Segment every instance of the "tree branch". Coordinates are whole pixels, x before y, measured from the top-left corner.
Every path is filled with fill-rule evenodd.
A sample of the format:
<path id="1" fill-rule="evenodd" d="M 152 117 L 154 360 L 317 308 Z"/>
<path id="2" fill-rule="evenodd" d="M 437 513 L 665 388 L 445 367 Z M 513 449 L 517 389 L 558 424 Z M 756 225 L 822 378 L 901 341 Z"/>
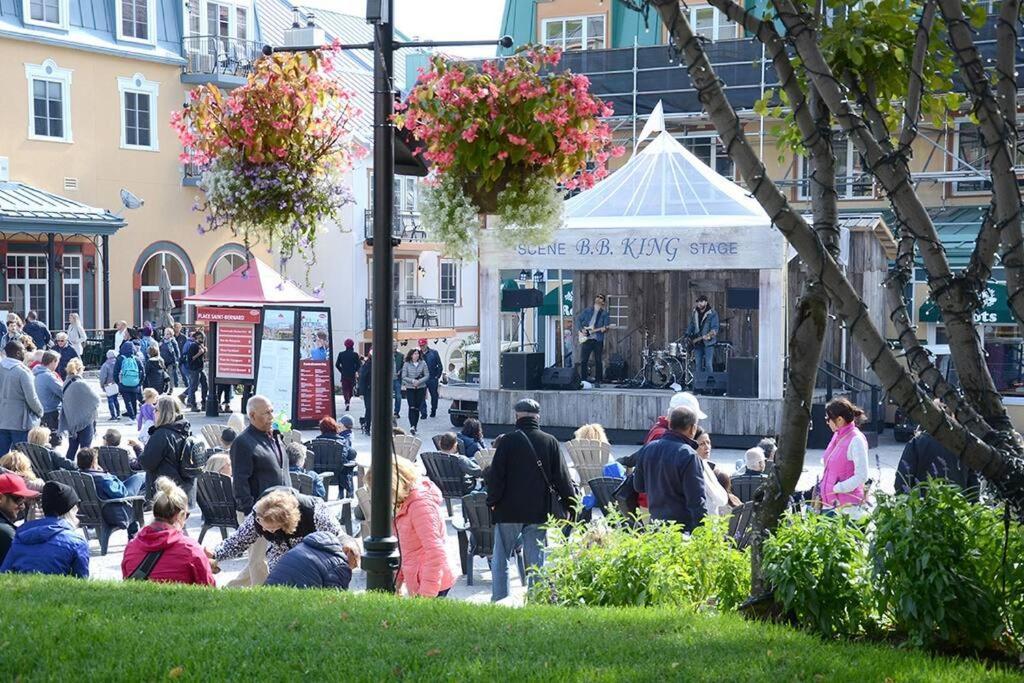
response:
<path id="1" fill-rule="evenodd" d="M 911 62 L 907 96 L 904 105 L 904 114 L 902 128 L 898 147 L 901 153 L 905 158 L 909 159 L 912 153 L 912 144 L 917 137 L 921 103 L 924 87 L 924 83 L 922 74 L 930 40 L 930 36 L 936 13 L 936 5 L 935 0 L 925 0 L 916 31 L 915 47 Z"/>
<path id="2" fill-rule="evenodd" d="M 895 212 L 917 241 L 929 278 L 929 287 L 932 299 L 939 305 L 950 339 L 951 352 L 967 397 L 989 423 L 1000 429 L 1013 429 L 986 363 L 981 342 L 973 323 L 973 312 L 977 307 L 977 293 L 969 291 L 961 280 L 954 277 L 930 216 L 913 187 L 908 165 L 886 150 L 873 136 L 862 118 L 854 112 L 819 47 L 814 30 L 807 18 L 798 14 L 791 0 L 773 0 L 777 13 L 787 28 L 788 34 L 812 82 L 818 89 L 833 115 L 853 141 L 859 152 L 865 158 L 871 172 L 886 191 Z"/>

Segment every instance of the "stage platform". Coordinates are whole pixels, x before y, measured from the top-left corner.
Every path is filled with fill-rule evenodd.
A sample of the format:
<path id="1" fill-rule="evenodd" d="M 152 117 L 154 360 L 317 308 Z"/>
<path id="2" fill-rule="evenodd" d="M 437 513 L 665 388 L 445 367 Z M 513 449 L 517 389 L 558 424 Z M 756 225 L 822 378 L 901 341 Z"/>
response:
<path id="1" fill-rule="evenodd" d="M 571 439 L 574 431 L 581 425 L 594 422 L 602 424 L 613 443 L 639 443 L 659 415 L 665 414 L 673 392 L 668 390 L 602 387 L 575 391 L 563 390 L 529 390 L 483 389 L 479 391 L 479 416 L 487 436 L 492 437 L 509 429 L 514 422 L 514 404 L 522 398 L 532 398 L 541 404 L 541 427 L 561 440 Z M 715 445 L 730 448 L 748 448 L 765 436 L 776 436 L 780 430 L 783 405 L 782 399 L 739 398 L 719 396 L 698 396 L 701 408 L 709 417 L 700 424 L 713 435 Z"/>

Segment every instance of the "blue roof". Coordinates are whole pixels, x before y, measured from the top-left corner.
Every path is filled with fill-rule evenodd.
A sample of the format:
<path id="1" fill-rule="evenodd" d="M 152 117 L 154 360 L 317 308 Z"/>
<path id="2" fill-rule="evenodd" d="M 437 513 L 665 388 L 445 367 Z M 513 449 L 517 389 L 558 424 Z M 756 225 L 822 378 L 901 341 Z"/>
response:
<path id="1" fill-rule="evenodd" d="M 146 60 L 174 63 L 182 63 L 182 2 L 178 0 L 155 0 L 156 10 L 157 42 L 155 46 L 116 40 L 114 0 L 69 0 L 69 27 L 67 31 L 25 24 L 22 19 L 22 0 L 0 0 L 0 38 L 14 38 L 47 44 L 63 46 Z"/>
<path id="2" fill-rule="evenodd" d="M 6 232 L 111 235 L 126 224 L 124 219 L 104 209 L 95 208 L 67 198 L 17 182 L 0 181 L 0 231 Z"/>

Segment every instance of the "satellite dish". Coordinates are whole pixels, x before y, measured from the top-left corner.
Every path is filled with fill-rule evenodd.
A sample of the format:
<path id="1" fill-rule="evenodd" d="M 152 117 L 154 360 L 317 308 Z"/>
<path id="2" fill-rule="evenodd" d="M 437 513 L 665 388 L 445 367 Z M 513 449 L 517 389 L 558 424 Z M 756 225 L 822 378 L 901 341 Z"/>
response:
<path id="1" fill-rule="evenodd" d="M 138 209 L 144 205 L 144 200 L 138 197 L 128 190 L 122 187 L 120 191 L 120 196 L 122 203 L 126 209 Z"/>

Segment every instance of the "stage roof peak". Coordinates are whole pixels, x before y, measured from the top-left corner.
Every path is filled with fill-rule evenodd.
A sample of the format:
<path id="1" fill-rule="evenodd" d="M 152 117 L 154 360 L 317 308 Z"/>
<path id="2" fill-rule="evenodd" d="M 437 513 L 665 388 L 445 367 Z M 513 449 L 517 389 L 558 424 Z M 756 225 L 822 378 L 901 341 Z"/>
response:
<path id="1" fill-rule="evenodd" d="M 662 131 L 643 150 L 636 154 L 624 165 L 595 186 L 567 200 L 565 206 L 566 228 L 607 227 L 766 227 L 770 225 L 769 217 L 747 190 L 714 171 L 688 150 L 668 132 Z"/>

